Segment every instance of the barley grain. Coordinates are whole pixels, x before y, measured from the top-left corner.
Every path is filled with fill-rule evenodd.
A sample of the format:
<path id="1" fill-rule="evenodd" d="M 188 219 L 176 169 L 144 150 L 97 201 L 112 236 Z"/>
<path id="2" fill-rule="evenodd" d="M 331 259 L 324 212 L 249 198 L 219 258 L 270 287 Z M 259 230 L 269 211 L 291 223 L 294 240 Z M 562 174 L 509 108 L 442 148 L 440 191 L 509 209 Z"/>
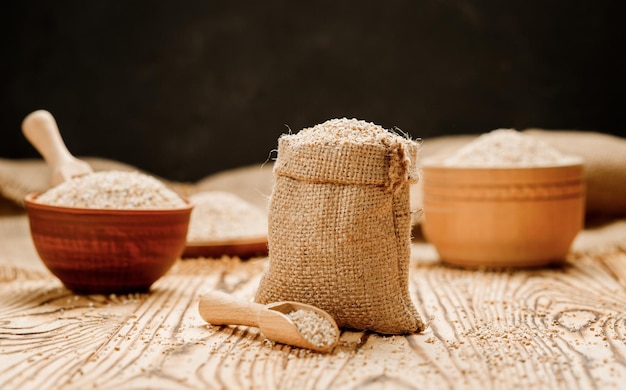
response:
<path id="1" fill-rule="evenodd" d="M 312 344 L 319 347 L 329 346 L 336 340 L 337 334 L 336 328 L 327 319 L 312 311 L 303 309 L 301 309 L 288 313 L 288 315 L 293 321 L 301 335 Z"/>
<path id="2" fill-rule="evenodd" d="M 443 160 L 444 166 L 473 167 L 533 167 L 559 165 L 573 162 L 575 158 L 563 154 L 557 149 L 546 143 L 531 136 L 512 129 L 498 129 L 482 135 L 459 149 L 452 155 Z"/>
<path id="3" fill-rule="evenodd" d="M 322 145 L 335 146 L 347 143 L 362 144 L 381 144 L 382 140 L 390 137 L 389 131 L 378 125 L 363 120 L 343 118 L 331 119 L 325 122 L 309 128 L 302 129 L 298 134 L 300 136 L 292 138 L 292 142 L 303 142 L 309 144 L 317 144 Z"/>
<path id="4" fill-rule="evenodd" d="M 191 215 L 187 241 L 192 242 L 198 242 L 244 238 L 249 237 L 259 237 L 267 235 L 267 217 L 263 211 L 234 194 L 220 191 L 206 191 L 194 194 L 189 197 L 194 205 Z"/>
<path id="5" fill-rule="evenodd" d="M 67 207 L 102 209 L 172 209 L 185 207 L 187 203 L 177 194 L 168 188 L 161 182 L 155 178 L 139 172 L 115 171 L 101 171 L 92 173 L 66 181 L 50 189 L 39 196 L 37 201 L 44 204 Z"/>

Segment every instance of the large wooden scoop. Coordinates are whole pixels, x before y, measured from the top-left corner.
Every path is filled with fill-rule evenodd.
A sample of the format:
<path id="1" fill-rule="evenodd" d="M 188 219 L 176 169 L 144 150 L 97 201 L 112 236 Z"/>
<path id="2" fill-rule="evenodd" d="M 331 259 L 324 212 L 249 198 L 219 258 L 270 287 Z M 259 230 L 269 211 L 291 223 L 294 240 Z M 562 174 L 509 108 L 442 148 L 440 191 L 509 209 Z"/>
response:
<path id="1" fill-rule="evenodd" d="M 51 113 L 45 110 L 38 110 L 28 115 L 24 120 L 22 124 L 23 133 L 29 141 L 41 154 L 52 171 L 51 178 L 51 185 L 55 186 L 74 177 L 80 176 L 94 172 L 89 164 L 84 161 L 78 159 L 71 155 L 64 143 L 60 134 L 55 120 Z"/>
<path id="2" fill-rule="evenodd" d="M 199 303 L 199 312 L 202 318 L 212 325 L 240 325 L 258 327 L 265 337 L 269 340 L 321 352 L 327 352 L 333 349 L 338 342 L 340 332 L 334 319 L 326 312 L 316 307 L 302 303 L 285 301 L 264 305 L 252 302 L 242 301 L 228 294 L 217 291 L 212 291 L 201 296 Z M 316 334 L 325 333 L 327 337 L 323 338 L 329 342 L 324 343 L 311 341 L 310 336 L 305 337 L 306 332 L 301 332 L 288 314 L 299 310 L 303 310 L 317 314 L 324 319 L 323 323 L 327 325 L 317 329 Z"/>

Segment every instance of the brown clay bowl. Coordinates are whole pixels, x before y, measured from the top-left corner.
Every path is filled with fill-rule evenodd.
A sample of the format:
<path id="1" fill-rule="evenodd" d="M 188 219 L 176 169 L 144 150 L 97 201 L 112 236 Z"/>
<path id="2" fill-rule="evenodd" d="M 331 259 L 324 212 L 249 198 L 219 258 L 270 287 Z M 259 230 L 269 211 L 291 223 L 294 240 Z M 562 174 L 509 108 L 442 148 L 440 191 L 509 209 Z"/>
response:
<path id="1" fill-rule="evenodd" d="M 29 194 L 24 198 L 29 221 L 31 234 L 36 250 L 46 267 L 63 282 L 66 287 L 78 293 L 90 294 L 101 293 L 123 293 L 147 291 L 153 283 L 169 270 L 184 250 L 192 205 L 178 209 L 152 210 L 123 210 L 76 208 L 47 205 L 36 202 L 37 194 Z"/>
<path id="2" fill-rule="evenodd" d="M 468 267 L 536 267 L 563 262 L 574 239 L 584 224 L 584 197 L 583 166 L 581 161 L 565 165 L 538 167 L 510 168 L 462 168 L 439 165 L 436 160 L 425 160 L 422 165 L 424 197 L 422 226 L 425 238 L 434 245 L 442 261 L 454 265 Z"/>

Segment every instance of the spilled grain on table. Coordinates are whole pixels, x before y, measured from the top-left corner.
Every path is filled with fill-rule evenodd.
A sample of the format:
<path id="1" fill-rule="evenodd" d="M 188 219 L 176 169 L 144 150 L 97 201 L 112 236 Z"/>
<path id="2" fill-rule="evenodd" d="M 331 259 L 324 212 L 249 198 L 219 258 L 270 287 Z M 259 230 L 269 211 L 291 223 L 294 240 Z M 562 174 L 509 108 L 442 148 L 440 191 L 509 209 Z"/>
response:
<path id="1" fill-rule="evenodd" d="M 218 289 L 251 300 L 267 260 L 203 259 L 181 261 L 146 294 L 75 296 L 47 273 L 21 270 L 13 266 L 0 267 L 0 384 L 3 389 L 49 388 L 80 389 L 88 388 L 251 389 L 307 389 L 386 388 L 399 389 L 548 388 L 619 388 L 626 380 L 626 251 L 620 248 L 599 252 L 576 252 L 562 268 L 516 271 L 466 270 L 444 266 L 433 260 L 430 251 L 415 253 L 411 262 L 409 290 L 419 312 L 430 323 L 423 335 L 383 336 L 372 333 L 343 330 L 339 346 L 329 356 L 265 341 L 256 328 L 206 325 L 197 312 L 197 300 L 204 289 Z"/>

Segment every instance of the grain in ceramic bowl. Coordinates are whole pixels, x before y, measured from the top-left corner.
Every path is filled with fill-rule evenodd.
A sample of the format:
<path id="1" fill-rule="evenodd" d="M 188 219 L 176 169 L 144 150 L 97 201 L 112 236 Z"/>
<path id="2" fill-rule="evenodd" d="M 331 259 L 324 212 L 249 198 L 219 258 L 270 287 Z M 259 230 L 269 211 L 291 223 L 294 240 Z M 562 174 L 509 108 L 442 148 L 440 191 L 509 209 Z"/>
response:
<path id="1" fill-rule="evenodd" d="M 426 159 L 422 163 L 422 177 L 424 196 L 422 228 L 426 239 L 434 245 L 442 262 L 465 267 L 536 267 L 561 263 L 566 256 L 574 239 L 583 226 L 585 195 L 582 160 L 572 156 L 563 156 L 553 149 L 512 130 L 497 130 L 481 137 L 451 157 Z"/>
<path id="2" fill-rule="evenodd" d="M 48 269 L 63 282 L 66 287 L 78 293 L 124 293 L 145 291 L 171 268 L 184 250 L 192 205 L 156 180 L 146 175 L 126 172 L 107 171 L 95 173 L 63 183 L 42 194 L 28 194 L 25 201 L 32 239 L 39 256 Z"/>

